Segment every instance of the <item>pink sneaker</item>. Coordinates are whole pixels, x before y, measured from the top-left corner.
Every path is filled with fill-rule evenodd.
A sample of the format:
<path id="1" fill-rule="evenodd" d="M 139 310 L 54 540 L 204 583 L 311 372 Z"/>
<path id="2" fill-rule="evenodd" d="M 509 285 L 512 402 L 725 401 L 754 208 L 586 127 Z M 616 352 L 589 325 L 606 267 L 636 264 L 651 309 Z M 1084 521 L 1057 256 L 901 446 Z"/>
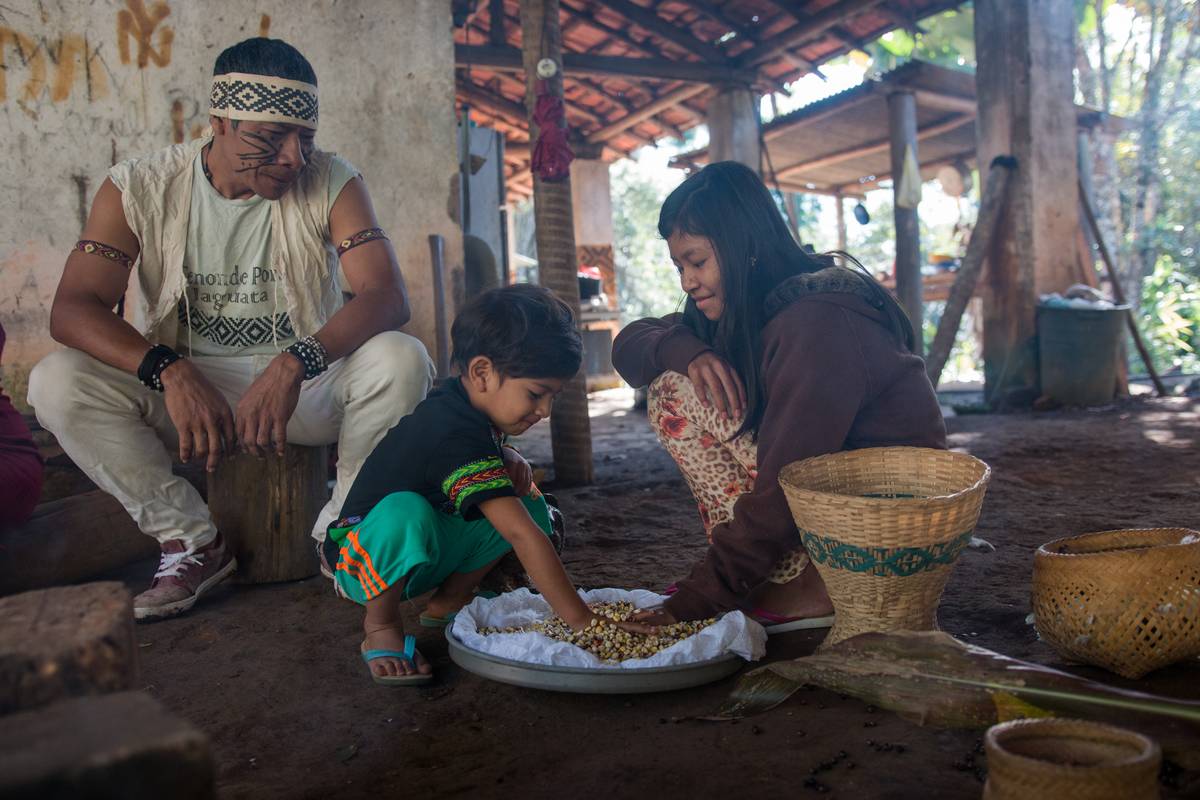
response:
<path id="1" fill-rule="evenodd" d="M 163 544 L 159 567 L 150 588 L 138 595 L 134 600 L 135 620 L 148 621 L 169 618 L 189 610 L 203 594 L 231 575 L 236 570 L 236 561 L 226 548 L 222 535 L 218 534 L 210 544 L 190 552 L 181 540 L 172 540 Z"/>

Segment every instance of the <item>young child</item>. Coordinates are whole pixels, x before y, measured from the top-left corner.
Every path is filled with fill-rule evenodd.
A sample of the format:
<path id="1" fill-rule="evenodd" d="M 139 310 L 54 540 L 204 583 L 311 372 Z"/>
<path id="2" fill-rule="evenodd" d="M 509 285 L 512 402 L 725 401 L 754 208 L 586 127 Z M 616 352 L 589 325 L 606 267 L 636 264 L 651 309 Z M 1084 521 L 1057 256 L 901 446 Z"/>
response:
<path id="1" fill-rule="evenodd" d="M 412 685 L 431 681 L 432 670 L 400 623 L 400 601 L 434 590 L 422 619 L 445 620 L 469 602 L 478 583 L 510 548 L 555 612 L 575 629 L 585 628 L 594 616 L 576 593 L 548 538 L 551 528 L 546 502 L 532 484 L 529 464 L 503 442 L 506 435 L 519 435 L 549 415 L 553 399 L 580 367 L 582 346 L 570 308 L 546 289 L 530 285 L 515 285 L 485 292 L 467 305 L 452 325 L 453 362 L 461 374 L 433 392 L 383 437 L 358 474 L 337 520 L 329 528 L 324 554 L 343 593 L 366 607 L 362 653 L 377 684 Z"/>

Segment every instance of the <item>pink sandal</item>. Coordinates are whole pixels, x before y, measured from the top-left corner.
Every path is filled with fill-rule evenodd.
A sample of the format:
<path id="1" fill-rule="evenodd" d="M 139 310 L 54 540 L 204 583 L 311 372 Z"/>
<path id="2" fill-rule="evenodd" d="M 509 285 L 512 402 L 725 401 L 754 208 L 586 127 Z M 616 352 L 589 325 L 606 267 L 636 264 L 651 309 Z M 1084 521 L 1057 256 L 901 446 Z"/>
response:
<path id="1" fill-rule="evenodd" d="M 798 630 L 829 628 L 833 625 L 835 617 L 831 615 L 816 617 L 786 617 L 760 608 L 756 608 L 749 613 L 750 618 L 762 625 L 765 629 L 768 636 Z"/>

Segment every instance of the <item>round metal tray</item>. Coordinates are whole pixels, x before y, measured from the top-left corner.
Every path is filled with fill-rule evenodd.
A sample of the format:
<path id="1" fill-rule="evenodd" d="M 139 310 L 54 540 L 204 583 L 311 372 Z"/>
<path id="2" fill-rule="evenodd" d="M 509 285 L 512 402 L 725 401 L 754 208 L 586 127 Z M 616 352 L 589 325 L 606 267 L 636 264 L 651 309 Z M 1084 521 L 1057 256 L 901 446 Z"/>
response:
<path id="1" fill-rule="evenodd" d="M 448 625 L 446 633 L 451 659 L 462 668 L 488 679 L 519 686 L 559 692 L 623 694 L 669 691 L 689 688 L 717 681 L 738 671 L 745 661 L 733 653 L 718 658 L 686 665 L 635 669 L 591 669 L 533 664 L 495 656 L 470 649 L 460 642 Z"/>

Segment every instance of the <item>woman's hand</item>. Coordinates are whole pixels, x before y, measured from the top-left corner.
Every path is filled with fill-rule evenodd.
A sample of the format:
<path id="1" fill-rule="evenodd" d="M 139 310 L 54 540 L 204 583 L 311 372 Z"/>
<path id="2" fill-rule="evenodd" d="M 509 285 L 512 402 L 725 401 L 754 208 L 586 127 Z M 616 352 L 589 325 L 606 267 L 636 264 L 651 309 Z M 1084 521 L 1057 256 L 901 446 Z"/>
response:
<path id="1" fill-rule="evenodd" d="M 664 608 L 660 606 L 658 607 L 643 609 L 636 612 L 630 617 L 630 622 L 652 628 L 674 624 L 678 621 L 673 615 Z"/>
<path id="2" fill-rule="evenodd" d="M 741 419 L 746 411 L 747 401 L 744 387 L 740 377 L 730 364 L 711 351 L 705 351 L 693 359 L 687 366 L 688 375 L 702 404 L 707 408 L 713 404 L 725 419 Z"/>
<path id="3" fill-rule="evenodd" d="M 530 493 L 532 485 L 532 468 L 519 452 L 508 446 L 503 446 L 501 450 L 503 461 L 517 495 L 523 497 Z"/>

